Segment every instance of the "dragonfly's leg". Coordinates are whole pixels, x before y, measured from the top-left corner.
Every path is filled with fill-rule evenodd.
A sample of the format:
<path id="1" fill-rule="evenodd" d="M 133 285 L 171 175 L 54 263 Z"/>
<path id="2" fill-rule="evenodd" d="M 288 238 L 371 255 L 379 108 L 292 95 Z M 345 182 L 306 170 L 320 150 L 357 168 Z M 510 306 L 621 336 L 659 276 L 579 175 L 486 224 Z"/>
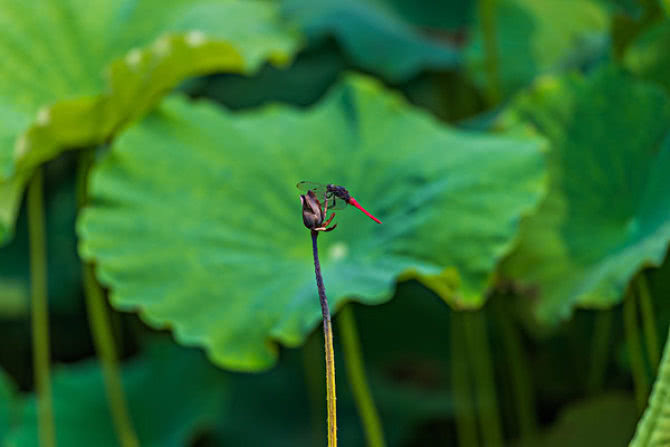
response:
<path id="1" fill-rule="evenodd" d="M 324 192 L 324 208 L 323 212 L 324 218 L 327 214 L 328 204 L 328 192 Z M 325 225 L 323 226 L 328 226 L 326 225 Z"/>
<path id="2" fill-rule="evenodd" d="M 332 214 L 328 220 L 323 223 L 322 227 L 327 227 L 331 222 L 335 216 L 335 213 L 332 213 Z"/>

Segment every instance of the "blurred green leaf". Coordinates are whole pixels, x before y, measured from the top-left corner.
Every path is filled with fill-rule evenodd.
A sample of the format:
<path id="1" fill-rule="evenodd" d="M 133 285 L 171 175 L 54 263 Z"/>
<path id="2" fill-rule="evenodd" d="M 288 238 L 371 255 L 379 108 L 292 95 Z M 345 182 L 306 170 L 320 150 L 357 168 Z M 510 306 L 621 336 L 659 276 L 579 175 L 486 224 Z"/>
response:
<path id="1" fill-rule="evenodd" d="M 250 108 L 273 102 L 281 102 L 303 106 L 311 105 L 318 101 L 338 79 L 347 67 L 344 57 L 332 41 L 325 44 L 312 47 L 300 52 L 289 67 L 277 67 L 266 65 L 253 76 L 234 74 L 220 74 L 193 80 L 185 89 L 190 96 L 203 96 L 222 103 L 232 109 Z"/>
<path id="2" fill-rule="evenodd" d="M 300 25 L 311 39 L 316 40 L 333 35 L 357 66 L 379 74 L 392 81 L 400 81 L 408 78 L 427 68 L 440 69 L 453 68 L 461 63 L 460 53 L 454 41 L 444 33 L 435 32 L 432 37 L 407 20 L 403 12 L 398 12 L 390 3 L 373 0 L 282 0 L 282 11 L 286 17 Z M 434 20 L 437 16 L 435 14 L 434 2 L 418 2 L 424 6 L 422 16 L 426 17 L 426 10 L 431 11 Z M 443 11 L 450 10 L 452 5 L 457 12 L 465 6 L 452 2 L 448 8 L 440 7 Z M 447 24 L 449 15 L 445 14 L 444 20 Z M 420 6 L 413 6 L 412 10 L 417 11 Z"/>
<path id="3" fill-rule="evenodd" d="M 658 265 L 663 261 L 670 238 L 670 155 L 670 101 L 660 88 L 634 80 L 609 66 L 587 77 L 545 78 L 516 99 L 502 119 L 503 124 L 520 123 L 533 126 L 551 140 L 552 148 L 549 165 L 550 181 L 549 195 L 536 214 L 523 223 L 521 242 L 503 269 L 516 280 L 532 288 L 538 297 L 537 310 L 541 321 L 553 321 L 567 317 L 574 305 L 605 307 L 619 302 L 630 278 L 643 266 Z"/>
<path id="4" fill-rule="evenodd" d="M 619 446 L 623 447 L 627 445 L 633 432 L 636 418 L 636 412 L 634 400 L 630 395 L 619 392 L 611 392 L 606 394 L 573 403 L 563 410 L 554 424 L 537 438 L 527 443 L 518 443 L 516 447 L 544 446 L 549 447 L 561 447 L 565 446 L 578 447 L 588 447 L 598 445 L 613 447 Z"/>
<path id="5" fill-rule="evenodd" d="M 670 332 L 669 332 L 664 351 L 663 358 L 659 367 L 657 376 L 649 402 L 648 406 L 642 418 L 638 424 L 636 431 L 635 436 L 630 445 L 632 447 L 644 447 L 656 445 L 664 445 L 670 442 Z"/>
<path id="6" fill-rule="evenodd" d="M 438 2 L 434 2 L 429 0 L 420 1 L 414 0 L 384 0 L 384 2 L 406 20 L 413 24 L 430 30 L 447 29 L 454 29 L 469 26 L 473 20 L 476 4 L 476 0 L 443 0 Z"/>
<path id="7" fill-rule="evenodd" d="M 271 370 L 260 374 L 230 374 L 230 397 L 226 403 L 228 410 L 225 417 L 220 420 L 217 429 L 217 441 L 213 445 L 226 446 L 263 447 L 269 445 L 280 447 L 304 446 L 313 445 L 314 440 L 310 420 L 310 410 L 299 351 L 287 351 L 282 353 L 281 359 L 277 366 Z M 347 426 L 340 426 L 338 435 L 346 436 L 349 431 Z M 349 417 L 341 411 L 338 415 L 355 424 L 355 419 Z"/>
<path id="8" fill-rule="evenodd" d="M 667 57 L 670 52 L 670 19 L 659 23 L 649 28 L 644 32 L 640 34 L 636 40 L 628 47 L 624 57 L 624 65 L 635 74 L 643 78 L 657 82 L 663 85 L 670 91 L 670 58 Z"/>
<path id="9" fill-rule="evenodd" d="M 501 0 L 496 2 L 497 58 L 501 85 L 504 92 L 508 94 L 527 85 L 537 75 L 577 66 L 606 48 L 609 17 L 606 8 L 600 3 L 590 0 Z M 480 85 L 485 84 L 484 53 L 481 27 L 478 23 L 473 32 L 473 37 L 466 52 L 467 63 L 475 81 Z"/>
<path id="10" fill-rule="evenodd" d="M 1 0 L 0 5 L 0 54 L 6 65 L 0 74 L 0 180 L 13 182 L 12 194 L 0 202 L 0 236 L 8 234 L 13 227 L 19 194 L 33 167 L 55 156 L 64 149 L 98 144 L 105 141 L 128 122 L 142 115 L 158 101 L 162 95 L 186 77 L 214 71 L 252 72 L 267 58 L 278 64 L 288 62 L 297 44 L 296 35 L 278 22 L 275 4 L 263 1 L 202 0 L 198 1 L 174 0 L 168 3 L 155 0 L 98 1 L 94 5 L 80 0 L 61 2 L 42 0 L 18 3 L 12 0 Z M 0 185 L 0 192 L 6 193 L 7 185 Z"/>
<path id="11" fill-rule="evenodd" d="M 163 342 L 150 345 L 142 356 L 123 365 L 123 381 L 133 423 L 142 446 L 183 447 L 200 431 L 214 427 L 222 416 L 224 399 L 228 392 L 228 385 L 223 372 L 212 366 L 201 352 L 178 347 L 173 344 Z M 54 415 L 58 445 L 65 446 L 117 446 L 118 442 L 113 428 L 100 369 L 97 362 L 86 362 L 62 367 L 53 374 Z M 38 445 L 36 411 L 34 396 L 26 399 L 21 422 L 9 439 L 10 444 L 18 447 Z"/>
<path id="12" fill-rule="evenodd" d="M 0 245 L 12 235 L 14 230 L 15 220 L 19 210 L 23 191 L 26 181 L 25 177 L 23 176 L 17 176 L 7 181 L 0 180 Z"/>
<path id="13" fill-rule="evenodd" d="M 277 354 L 273 339 L 292 347 L 300 344 L 321 317 L 315 286 L 309 233 L 303 226 L 295 182 L 306 179 L 346 185 L 360 202 L 385 222 L 379 226 L 355 209 L 337 215 L 338 230 L 319 238 L 326 285 L 334 310 L 347 298 L 371 304 L 389 300 L 397 275 L 417 276 L 456 306 L 480 306 L 496 262 L 509 251 L 517 233 L 520 216 L 535 206 L 543 192 L 544 168 L 540 141 L 455 131 L 445 127 L 367 78 L 353 77 L 332 91 L 321 104 L 305 111 L 277 105 L 237 116 L 204 103 L 194 106 L 177 97 L 167 102 L 159 112 L 124 134 L 94 172 L 91 183 L 92 203 L 79 222 L 80 254 L 97 263 L 100 280 L 112 288 L 111 302 L 121 310 L 138 310 L 153 326 L 173 326 L 179 342 L 205 346 L 214 362 L 231 368 L 256 369 L 271 366 Z"/>

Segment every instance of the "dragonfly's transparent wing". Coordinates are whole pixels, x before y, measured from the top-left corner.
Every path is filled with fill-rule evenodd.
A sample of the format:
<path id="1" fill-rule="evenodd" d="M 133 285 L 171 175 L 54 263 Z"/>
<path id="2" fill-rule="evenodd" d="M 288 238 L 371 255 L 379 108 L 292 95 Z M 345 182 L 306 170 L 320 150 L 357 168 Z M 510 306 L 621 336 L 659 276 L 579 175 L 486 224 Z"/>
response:
<path id="1" fill-rule="evenodd" d="M 348 203 L 340 198 L 335 196 L 331 193 L 331 197 L 328 200 L 328 209 L 336 210 L 340 210 L 346 208 L 348 204 Z"/>
<path id="2" fill-rule="evenodd" d="M 328 209 L 337 210 L 343 209 L 347 206 L 347 202 L 335 196 L 332 192 L 328 191 L 327 185 L 319 183 L 307 181 L 302 181 L 297 184 L 298 189 L 304 192 L 313 191 L 319 202 L 323 204 L 326 200 Z"/>
<path id="3" fill-rule="evenodd" d="M 318 197 L 320 194 L 323 198 L 323 194 L 327 191 L 327 185 L 313 182 L 306 181 L 302 181 L 296 184 L 298 189 L 304 192 L 310 191 L 310 190 L 314 192 Z"/>

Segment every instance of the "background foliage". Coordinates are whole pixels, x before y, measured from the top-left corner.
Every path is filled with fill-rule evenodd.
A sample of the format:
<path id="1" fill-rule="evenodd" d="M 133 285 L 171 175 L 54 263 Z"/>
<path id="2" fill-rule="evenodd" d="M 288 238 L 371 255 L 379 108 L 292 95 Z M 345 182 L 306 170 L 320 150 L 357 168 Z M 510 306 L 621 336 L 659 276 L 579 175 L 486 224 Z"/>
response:
<path id="1" fill-rule="evenodd" d="M 340 183 L 385 223 L 379 227 L 354 209 L 336 213 L 337 230 L 319 238 L 324 277 L 334 315 L 341 445 L 432 445 L 649 445 L 668 441 L 670 349 L 662 350 L 669 324 L 670 156 L 670 5 L 662 0 L 581 1 L 540 0 L 420 1 L 398 0 L 110 1 L 94 2 L 38 0 L 22 3 L 0 0 L 0 252 L 0 445 L 46 445 L 42 394 L 34 392 L 48 371 L 30 358 L 49 342 L 55 435 L 59 445 L 316 445 L 325 443 L 325 396 L 318 307 L 308 236 L 300 221 L 297 180 Z M 43 281 L 47 288 L 50 342 L 30 333 Z M 370 427 L 371 410 L 361 406 L 360 364 L 379 415 L 383 438 Z M 45 253 L 40 253 L 38 209 L 45 211 Z M 39 276 L 39 263 L 46 262 L 47 276 Z"/>

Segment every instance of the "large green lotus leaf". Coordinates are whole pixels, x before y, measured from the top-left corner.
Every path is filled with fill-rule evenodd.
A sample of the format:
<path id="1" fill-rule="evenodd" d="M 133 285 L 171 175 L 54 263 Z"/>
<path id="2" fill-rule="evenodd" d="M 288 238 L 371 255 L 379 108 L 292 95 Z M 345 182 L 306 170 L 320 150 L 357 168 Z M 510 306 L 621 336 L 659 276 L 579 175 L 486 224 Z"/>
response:
<path id="1" fill-rule="evenodd" d="M 648 406 L 638 424 L 635 435 L 630 444 L 631 447 L 644 447 L 660 445 L 667 445 L 670 441 L 670 332 L 669 332 L 662 360 L 658 370 L 658 375 L 654 384 L 653 389 Z"/>
<path id="2" fill-rule="evenodd" d="M 141 357 L 133 360 L 123 366 L 122 379 L 129 407 L 130 416 L 141 445 L 161 447 L 188 445 L 197 432 L 216 425 L 224 410 L 223 404 L 228 391 L 228 382 L 221 371 L 212 366 L 200 352 L 179 347 L 169 343 L 153 343 Z M 53 394 L 55 426 L 58 445 L 69 446 L 117 446 L 118 442 L 110 415 L 101 371 L 97 362 L 90 361 L 61 367 L 53 374 Z M 38 437 L 35 399 L 31 396 L 25 403 L 18 428 L 9 436 L 9 444 L 17 447 L 38 446 Z"/>
<path id="3" fill-rule="evenodd" d="M 0 203 L 0 236 L 11 231 L 20 192 L 33 167 L 53 157 L 64 149 L 97 144 L 106 141 L 127 122 L 141 115 L 160 99 L 161 95 L 188 76 L 215 71 L 252 72 L 266 59 L 279 63 L 288 62 L 297 44 L 296 36 L 278 21 L 276 5 L 264 1 L 204 0 L 197 1 L 175 0 L 164 2 L 153 0 L 98 1 L 93 4 L 79 0 L 58 1 L 40 0 L 25 2 L 0 0 L 0 57 L 5 61 L 0 76 L 0 179 L 10 183 L 0 183 L 0 193 L 8 194 Z"/>
<path id="4" fill-rule="evenodd" d="M 282 0 L 282 10 L 286 17 L 298 24 L 310 38 L 317 39 L 331 35 L 335 37 L 357 66 L 379 74 L 392 81 L 401 81 L 411 77 L 424 69 L 440 69 L 453 68 L 461 62 L 460 52 L 453 43 L 443 37 L 432 37 L 408 21 L 402 13 L 383 1 L 369 0 Z M 435 7 L 434 2 L 422 2 L 434 13 Z M 463 7 L 455 3 L 451 5 L 458 11 Z M 444 15 L 445 23 L 448 16 Z M 443 7 L 439 9 L 451 9 Z"/>
<path id="5" fill-rule="evenodd" d="M 670 20 L 665 20 L 651 27 L 641 34 L 628 48 L 624 57 L 624 65 L 638 76 L 663 84 L 666 88 L 670 90 L 670 59 L 668 55 L 670 52 Z"/>
<path id="6" fill-rule="evenodd" d="M 578 65 L 595 53 L 606 47 L 609 16 L 605 6 L 593 0 L 501 0 L 496 2 L 497 56 L 501 86 L 504 93 L 509 93 L 528 84 L 535 76 L 567 67 Z M 475 81 L 482 85 L 486 82 L 485 65 L 485 57 L 481 26 L 477 25 L 473 33 L 473 37 L 466 52 L 467 63 Z"/>
<path id="7" fill-rule="evenodd" d="M 97 262 L 99 278 L 112 289 L 111 302 L 119 309 L 138 310 L 152 325 L 173 327 L 180 342 L 205 346 L 216 363 L 230 368 L 253 369 L 270 366 L 276 355 L 273 339 L 291 346 L 299 345 L 320 318 L 309 233 L 303 226 L 296 182 L 305 179 L 347 185 L 362 204 L 378 214 L 384 225 L 378 225 L 355 209 L 337 214 L 338 230 L 320 237 L 323 272 L 333 310 L 351 297 L 371 305 L 390 299 L 397 275 L 419 276 L 456 306 L 480 306 L 496 262 L 505 255 L 513 242 L 521 215 L 535 206 L 543 192 L 543 160 L 540 140 L 491 136 L 450 130 L 365 77 L 351 77 L 328 95 L 322 103 L 308 110 L 277 106 L 237 115 L 204 103 L 192 105 L 179 98 L 172 99 L 146 121 L 124 133 L 94 171 L 90 185 L 91 203 L 78 224 L 81 256 Z"/>
<path id="8" fill-rule="evenodd" d="M 513 277 L 534 288 L 538 298 L 538 316 L 547 321 L 567 317 L 574 305 L 604 307 L 619 302 L 630 278 L 644 265 L 659 265 L 664 258 L 670 237 L 670 140 L 670 101 L 660 88 L 632 79 L 609 66 L 587 77 L 546 78 L 515 100 L 503 119 L 508 124 L 520 122 L 532 125 L 549 138 L 552 146 L 549 168 L 551 181 L 548 197 L 535 215 L 524 222 L 520 244 L 506 264 L 505 270 Z"/>

